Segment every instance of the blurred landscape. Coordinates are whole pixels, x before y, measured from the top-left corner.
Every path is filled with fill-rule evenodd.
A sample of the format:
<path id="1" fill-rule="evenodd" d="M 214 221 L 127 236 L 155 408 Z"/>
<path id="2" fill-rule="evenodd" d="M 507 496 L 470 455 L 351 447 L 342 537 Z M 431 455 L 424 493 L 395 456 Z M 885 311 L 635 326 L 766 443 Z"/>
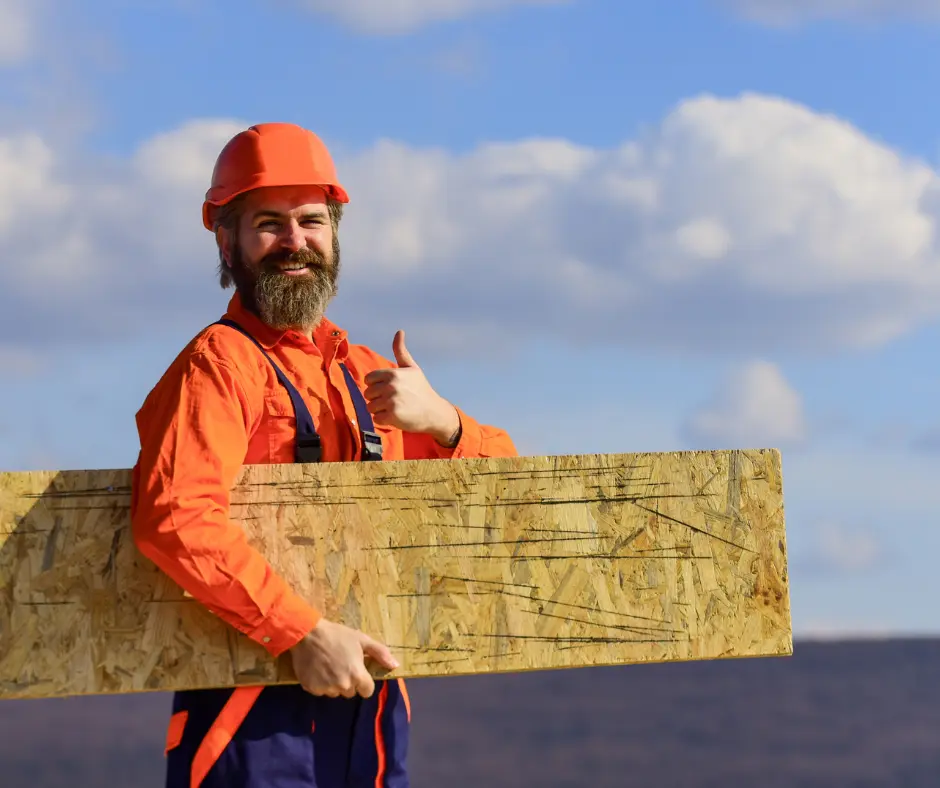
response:
<path id="1" fill-rule="evenodd" d="M 411 681 L 414 735 L 411 756 L 413 788 L 468 788 L 537 785 L 541 788 L 645 788 L 755 786 L 770 788 L 935 787 L 940 784 L 940 639 L 796 642 L 793 658 L 736 660 Z M 3 788 L 160 788 L 163 784 L 163 743 L 170 697 L 163 694 L 0 702 L 0 757 Z"/>

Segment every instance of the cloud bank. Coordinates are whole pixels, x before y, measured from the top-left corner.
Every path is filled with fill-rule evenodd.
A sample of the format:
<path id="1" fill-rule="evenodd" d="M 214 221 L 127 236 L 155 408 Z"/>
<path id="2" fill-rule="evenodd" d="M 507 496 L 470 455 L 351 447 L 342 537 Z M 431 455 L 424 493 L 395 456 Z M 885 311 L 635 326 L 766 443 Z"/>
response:
<path id="1" fill-rule="evenodd" d="M 748 94 L 733 98 L 701 96 L 683 102 L 643 136 L 602 151 L 557 138 L 486 144 L 464 155 L 383 141 L 337 162 L 352 201 L 341 229 L 345 257 L 340 301 L 354 305 L 363 330 L 407 321 L 407 329 L 432 333 L 450 347 L 488 335 L 502 346 L 538 336 L 668 352 L 754 357 L 878 346 L 940 315 L 940 254 L 937 241 L 940 178 L 934 169 L 881 144 L 840 120 L 776 97 Z M 0 137 L 0 254 L 12 263 L 0 267 L 0 331 L 20 347 L 62 338 L 61 325 L 69 325 L 68 338 L 82 342 L 152 330 L 153 322 L 213 318 L 218 300 L 212 237 L 200 227 L 199 210 L 216 152 L 244 121 L 204 118 L 145 140 L 131 157 L 118 161 L 65 156 L 36 134 Z"/>

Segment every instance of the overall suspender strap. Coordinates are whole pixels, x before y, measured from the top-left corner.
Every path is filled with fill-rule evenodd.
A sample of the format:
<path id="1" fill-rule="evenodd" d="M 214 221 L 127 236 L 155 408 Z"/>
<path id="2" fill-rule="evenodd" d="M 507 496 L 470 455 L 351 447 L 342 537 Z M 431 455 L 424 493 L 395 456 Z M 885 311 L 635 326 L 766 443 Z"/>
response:
<path id="1" fill-rule="evenodd" d="M 321 439 L 315 428 L 312 417 L 301 396 L 297 390 L 256 339 L 240 325 L 233 321 L 223 318 L 216 323 L 226 325 L 239 331 L 251 340 L 272 365 L 279 381 L 286 389 L 291 399 L 295 415 L 296 425 L 295 448 L 295 462 L 302 463 L 320 462 L 322 454 L 322 448 Z"/>
<path id="2" fill-rule="evenodd" d="M 254 343 L 271 364 L 279 381 L 287 391 L 292 402 L 297 427 L 295 438 L 295 462 L 302 463 L 320 462 L 322 455 L 322 441 L 316 430 L 313 419 L 299 392 L 257 340 L 239 324 L 227 318 L 222 318 L 215 323 L 225 325 L 239 331 Z M 362 461 L 376 461 L 382 459 L 382 445 L 380 436 L 374 431 L 374 425 L 363 395 L 345 364 L 341 364 L 348 389 L 356 411 L 363 451 Z"/>
<path id="3" fill-rule="evenodd" d="M 381 438 L 375 431 L 374 424 L 363 395 L 347 367 L 341 363 L 340 365 L 344 374 L 349 392 L 356 412 L 362 444 L 363 461 L 377 461 L 382 459 L 383 449 Z"/>

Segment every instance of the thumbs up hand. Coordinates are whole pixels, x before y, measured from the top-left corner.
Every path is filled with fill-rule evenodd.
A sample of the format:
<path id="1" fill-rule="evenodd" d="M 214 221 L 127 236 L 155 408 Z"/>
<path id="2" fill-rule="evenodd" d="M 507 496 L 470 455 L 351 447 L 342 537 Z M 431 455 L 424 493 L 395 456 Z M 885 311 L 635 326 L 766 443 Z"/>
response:
<path id="1" fill-rule="evenodd" d="M 364 381 L 367 387 L 363 393 L 376 425 L 392 426 L 407 432 L 431 434 L 441 445 L 446 445 L 457 432 L 460 426 L 459 416 L 453 405 L 434 391 L 423 372 L 406 347 L 404 331 L 398 330 L 393 339 L 393 352 L 398 367 L 372 371 L 365 376 Z"/>

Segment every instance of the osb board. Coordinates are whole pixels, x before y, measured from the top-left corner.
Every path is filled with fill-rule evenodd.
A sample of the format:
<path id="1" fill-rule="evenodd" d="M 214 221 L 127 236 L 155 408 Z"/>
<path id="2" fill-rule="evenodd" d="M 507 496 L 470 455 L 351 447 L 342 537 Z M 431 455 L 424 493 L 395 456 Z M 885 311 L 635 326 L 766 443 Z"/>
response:
<path id="1" fill-rule="evenodd" d="M 233 493 L 233 515 L 276 569 L 330 618 L 361 629 L 389 644 L 401 664 L 393 676 L 418 677 L 701 659 L 791 654 L 792 650 L 780 454 L 774 450 L 754 450 L 245 467 Z M 262 648 L 204 610 L 137 552 L 129 528 L 129 470 L 0 473 L 0 698 L 134 692 L 293 681 L 289 658 L 273 661 Z"/>

